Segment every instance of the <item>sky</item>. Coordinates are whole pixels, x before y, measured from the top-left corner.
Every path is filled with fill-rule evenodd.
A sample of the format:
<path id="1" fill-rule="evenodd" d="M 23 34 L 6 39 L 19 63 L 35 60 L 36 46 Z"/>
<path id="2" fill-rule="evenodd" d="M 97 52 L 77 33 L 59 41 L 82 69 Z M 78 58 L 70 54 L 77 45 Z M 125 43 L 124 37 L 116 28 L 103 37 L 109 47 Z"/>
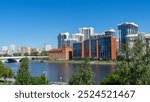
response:
<path id="1" fill-rule="evenodd" d="M 118 38 L 117 24 L 124 22 L 134 22 L 139 25 L 139 31 L 142 32 L 150 33 L 150 0 L 0 0 L 0 46 L 7 46 L 11 44 L 14 44 L 18 46 L 30 46 L 39 48 L 43 47 L 45 43 L 51 44 L 53 48 L 57 48 L 57 35 L 61 32 L 69 32 L 70 34 L 78 32 L 78 28 L 83 27 L 91 27 L 95 28 L 95 33 L 100 33 L 110 28 L 116 29 L 116 35 Z"/>

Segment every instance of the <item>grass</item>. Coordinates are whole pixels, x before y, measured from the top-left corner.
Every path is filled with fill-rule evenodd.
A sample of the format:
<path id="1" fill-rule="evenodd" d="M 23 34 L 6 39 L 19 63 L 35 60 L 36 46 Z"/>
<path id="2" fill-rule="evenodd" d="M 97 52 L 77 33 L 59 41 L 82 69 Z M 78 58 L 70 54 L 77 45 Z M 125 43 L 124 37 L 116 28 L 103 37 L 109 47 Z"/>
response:
<path id="1" fill-rule="evenodd" d="M 10 82 L 0 82 L 0 85 L 14 85 L 14 83 Z"/>
<path id="2" fill-rule="evenodd" d="M 83 62 L 82 60 L 78 61 L 71 60 L 69 61 L 56 60 L 47 61 L 50 63 L 54 63 L 61 64 L 66 63 L 75 64 L 79 64 Z M 111 64 L 115 64 L 115 62 L 113 61 L 90 61 L 91 64 L 99 64 L 106 65 Z"/>

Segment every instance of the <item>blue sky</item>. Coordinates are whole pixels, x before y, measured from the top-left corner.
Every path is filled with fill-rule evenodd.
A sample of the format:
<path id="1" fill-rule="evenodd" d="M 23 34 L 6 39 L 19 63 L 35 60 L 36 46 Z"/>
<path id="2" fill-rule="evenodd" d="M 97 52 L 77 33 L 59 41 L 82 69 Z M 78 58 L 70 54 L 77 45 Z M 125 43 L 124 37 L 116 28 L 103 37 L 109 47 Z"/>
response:
<path id="1" fill-rule="evenodd" d="M 57 47 L 57 36 L 59 32 L 67 32 L 74 33 L 78 32 L 78 28 L 83 27 L 94 27 L 96 33 L 102 32 L 109 28 L 114 28 L 117 32 L 117 24 L 128 21 L 129 22 L 136 22 L 139 26 L 139 31 L 150 33 L 150 6 L 149 8 L 150 0 L 0 0 L 0 46 L 5 45 L 15 44 L 18 46 L 25 45 L 29 45 L 35 47 L 42 47 L 46 43 L 50 43 L 53 47 Z M 117 35 L 118 37 L 118 32 Z"/>

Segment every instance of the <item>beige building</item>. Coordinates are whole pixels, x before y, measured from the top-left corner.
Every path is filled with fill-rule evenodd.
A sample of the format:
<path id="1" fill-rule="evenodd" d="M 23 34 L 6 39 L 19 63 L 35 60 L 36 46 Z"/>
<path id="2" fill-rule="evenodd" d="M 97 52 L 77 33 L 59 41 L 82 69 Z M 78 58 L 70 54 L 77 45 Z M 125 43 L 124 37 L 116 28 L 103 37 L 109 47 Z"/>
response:
<path id="1" fill-rule="evenodd" d="M 25 53 L 29 53 L 27 54 L 31 55 L 32 49 L 31 47 L 27 46 L 22 46 L 21 49 L 21 54 L 23 57 Z"/>

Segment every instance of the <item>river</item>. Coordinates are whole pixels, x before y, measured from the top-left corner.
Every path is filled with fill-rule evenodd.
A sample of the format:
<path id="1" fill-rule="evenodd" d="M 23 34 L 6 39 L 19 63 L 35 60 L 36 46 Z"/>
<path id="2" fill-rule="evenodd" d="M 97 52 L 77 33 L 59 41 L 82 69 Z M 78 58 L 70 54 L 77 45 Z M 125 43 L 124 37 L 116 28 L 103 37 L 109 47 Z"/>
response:
<path id="1" fill-rule="evenodd" d="M 44 73 L 45 73 L 49 81 L 54 82 L 68 82 L 74 70 L 76 65 L 72 64 L 54 64 L 45 62 L 43 63 L 31 61 L 30 62 L 29 66 L 30 70 L 32 76 L 38 76 Z M 98 65 L 92 65 L 92 69 L 95 74 L 94 80 L 95 82 L 95 84 L 100 84 L 100 81 L 105 77 L 114 71 L 115 67 L 115 65 L 102 65 L 96 64 Z M 12 68 L 13 72 L 16 73 L 17 73 L 19 65 L 19 63 L 5 63 L 5 66 Z"/>

